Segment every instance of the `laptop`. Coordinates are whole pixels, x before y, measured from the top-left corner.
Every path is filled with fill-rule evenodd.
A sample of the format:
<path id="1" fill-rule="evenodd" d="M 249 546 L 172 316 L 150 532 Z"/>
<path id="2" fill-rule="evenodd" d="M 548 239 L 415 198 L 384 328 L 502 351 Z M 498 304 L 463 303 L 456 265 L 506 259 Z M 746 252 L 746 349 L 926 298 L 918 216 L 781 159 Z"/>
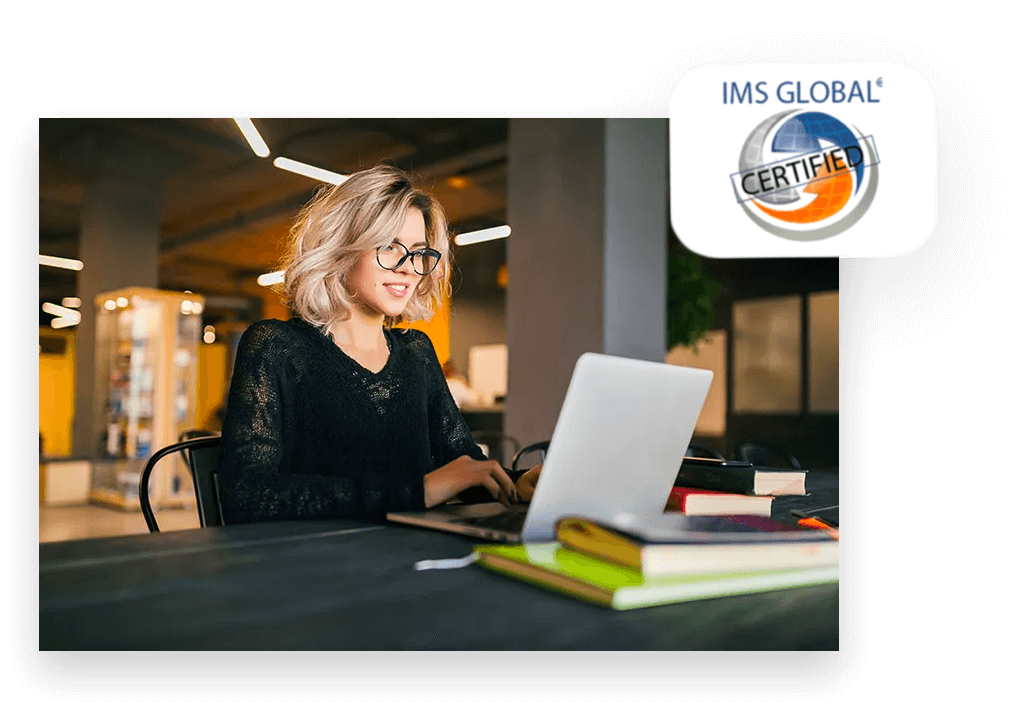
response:
<path id="1" fill-rule="evenodd" d="M 510 543 L 554 540 L 555 523 L 563 516 L 577 515 L 612 523 L 628 515 L 646 518 L 662 515 L 713 378 L 711 371 L 586 352 L 576 363 L 531 502 L 507 507 L 497 502 L 462 505 L 443 505 L 424 511 L 387 513 L 389 521 L 448 531 L 479 538 Z"/>

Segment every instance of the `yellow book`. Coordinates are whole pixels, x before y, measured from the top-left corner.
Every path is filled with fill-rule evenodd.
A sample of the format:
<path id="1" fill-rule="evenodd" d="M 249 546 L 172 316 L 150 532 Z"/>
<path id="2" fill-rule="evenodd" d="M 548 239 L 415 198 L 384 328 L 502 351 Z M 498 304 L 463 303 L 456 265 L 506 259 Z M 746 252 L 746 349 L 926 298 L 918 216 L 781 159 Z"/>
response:
<path id="1" fill-rule="evenodd" d="M 580 518 L 563 518 L 556 525 L 556 539 L 566 547 L 602 560 L 628 567 L 649 578 L 677 575 L 710 573 L 721 574 L 835 566 L 839 561 L 838 539 L 826 531 L 805 530 L 760 516 L 676 516 L 665 516 L 662 522 L 631 521 L 618 527 Z"/>

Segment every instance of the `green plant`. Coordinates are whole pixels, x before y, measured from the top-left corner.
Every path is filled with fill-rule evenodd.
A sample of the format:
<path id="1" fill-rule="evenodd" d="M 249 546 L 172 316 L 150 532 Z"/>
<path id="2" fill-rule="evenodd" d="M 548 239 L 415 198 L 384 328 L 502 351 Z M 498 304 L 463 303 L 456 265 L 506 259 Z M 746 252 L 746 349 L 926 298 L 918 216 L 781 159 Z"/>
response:
<path id="1" fill-rule="evenodd" d="M 720 283 L 708 277 L 698 256 L 684 248 L 675 248 L 671 253 L 668 260 L 667 319 L 667 349 L 680 345 L 688 345 L 698 352 L 697 344 L 713 326 L 716 302 L 722 291 Z"/>

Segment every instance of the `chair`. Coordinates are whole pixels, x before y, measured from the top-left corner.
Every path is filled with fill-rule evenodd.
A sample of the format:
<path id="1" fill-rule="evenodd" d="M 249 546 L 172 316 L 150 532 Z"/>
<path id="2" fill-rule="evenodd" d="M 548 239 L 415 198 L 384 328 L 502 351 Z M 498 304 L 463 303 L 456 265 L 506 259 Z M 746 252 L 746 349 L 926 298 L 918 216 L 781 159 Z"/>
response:
<path id="1" fill-rule="evenodd" d="M 537 452 L 540 454 L 540 463 L 543 463 L 548 448 L 551 440 L 547 440 L 528 445 L 519 450 L 513 457 L 511 465 L 512 470 L 519 470 L 519 465 L 521 460 L 525 455 Z M 529 465 L 527 468 L 533 467 Z"/>
<path id="2" fill-rule="evenodd" d="M 786 449 L 777 445 L 760 441 L 750 440 L 738 444 L 735 449 L 737 459 L 748 461 L 756 465 L 767 466 L 786 467 L 799 470 L 804 469 L 799 460 Z"/>
<path id="3" fill-rule="evenodd" d="M 191 439 L 212 436 L 218 436 L 219 432 L 203 429 L 187 429 L 180 433 L 178 440 L 180 442 L 186 441 Z M 188 466 L 190 465 L 186 450 L 180 450 L 180 455 L 184 463 Z"/>
<path id="4" fill-rule="evenodd" d="M 139 490 L 141 509 L 150 532 L 160 532 L 149 499 L 149 482 L 152 471 L 157 463 L 165 456 L 178 452 L 184 452 L 190 469 L 197 503 L 197 509 L 201 527 L 207 527 L 223 525 L 223 519 L 218 494 L 218 482 L 217 469 L 220 455 L 221 436 L 201 436 L 183 440 L 160 449 L 149 459 L 141 475 Z"/>
<path id="5" fill-rule="evenodd" d="M 686 451 L 685 456 L 690 457 L 715 459 L 720 460 L 724 460 L 724 457 L 718 453 L 705 447 L 696 445 L 690 445 Z"/>

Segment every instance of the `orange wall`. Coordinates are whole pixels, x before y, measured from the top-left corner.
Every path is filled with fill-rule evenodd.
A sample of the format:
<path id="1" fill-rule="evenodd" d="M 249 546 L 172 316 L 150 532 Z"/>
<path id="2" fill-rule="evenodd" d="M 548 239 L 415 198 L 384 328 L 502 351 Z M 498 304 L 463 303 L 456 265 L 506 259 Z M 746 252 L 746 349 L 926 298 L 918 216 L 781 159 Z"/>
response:
<path id="1" fill-rule="evenodd" d="M 443 365 L 450 357 L 450 299 L 446 299 L 442 306 L 434 315 L 429 322 L 425 321 L 419 321 L 411 323 L 401 323 L 402 327 L 407 326 L 426 333 L 430 338 L 434 346 L 439 362 Z"/>
<path id="2" fill-rule="evenodd" d="M 282 297 L 280 293 L 268 288 L 264 288 L 261 295 L 263 303 L 262 316 L 263 319 L 271 319 L 288 320 L 290 317 L 290 312 L 288 308 L 281 303 Z"/>
<path id="3" fill-rule="evenodd" d="M 227 384 L 227 344 L 216 342 L 211 344 L 200 344 L 198 351 L 198 376 L 196 422 L 197 428 L 208 428 L 217 430 L 221 428 L 218 419 L 213 416 L 222 404 Z"/>
<path id="4" fill-rule="evenodd" d="M 40 335 L 66 338 L 67 346 L 64 355 L 39 354 L 39 429 L 44 438 L 44 453 L 49 456 L 66 455 L 71 454 L 71 441 L 72 419 L 74 411 L 75 353 L 75 340 L 74 333 L 62 333 L 49 328 L 40 328 Z"/>

